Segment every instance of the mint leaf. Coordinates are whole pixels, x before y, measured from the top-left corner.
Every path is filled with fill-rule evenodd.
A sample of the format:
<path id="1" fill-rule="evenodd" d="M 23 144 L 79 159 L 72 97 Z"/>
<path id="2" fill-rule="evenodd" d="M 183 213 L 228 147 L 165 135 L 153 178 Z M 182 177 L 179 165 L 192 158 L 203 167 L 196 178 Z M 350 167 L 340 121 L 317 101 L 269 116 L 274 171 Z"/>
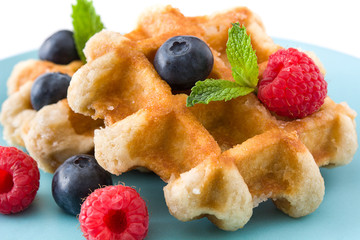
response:
<path id="1" fill-rule="evenodd" d="M 74 37 L 76 48 L 81 60 L 86 63 L 86 59 L 83 50 L 87 41 L 96 33 L 105 28 L 101 20 L 99 15 L 97 15 L 92 1 L 86 0 L 77 0 L 76 5 L 72 5 L 72 17 L 73 21 Z"/>
<path id="2" fill-rule="evenodd" d="M 191 90 L 190 96 L 188 96 L 186 106 L 190 107 L 198 103 L 203 103 L 207 104 L 211 101 L 219 101 L 223 100 L 227 101 L 237 97 L 247 95 L 255 89 L 242 86 L 234 82 L 222 80 L 207 79 L 203 81 L 198 81 L 195 85 Z"/>
<path id="3" fill-rule="evenodd" d="M 232 74 L 236 82 L 241 85 L 247 87 L 256 88 L 258 81 L 258 75 L 259 73 L 257 61 L 257 57 L 252 47 L 251 43 L 251 39 L 246 33 L 246 27 L 240 27 L 239 23 L 235 23 L 231 29 L 229 29 L 227 46 L 226 51 L 228 59 L 232 68 Z"/>
<path id="4" fill-rule="evenodd" d="M 254 91 L 257 91 L 258 76 L 259 72 L 257 61 L 257 57 L 251 45 L 251 38 L 246 33 L 246 27 L 240 27 L 240 23 L 235 23 L 232 28 L 228 30 L 228 39 L 226 51 L 228 59 L 232 68 L 232 74 L 235 82 L 224 80 L 219 80 L 207 79 L 203 81 L 198 81 L 191 90 L 191 94 L 188 96 L 186 106 L 190 107 L 198 103 L 203 103 L 207 104 L 211 101 L 219 101 L 223 100 L 227 101 L 237 97 L 246 95 Z"/>

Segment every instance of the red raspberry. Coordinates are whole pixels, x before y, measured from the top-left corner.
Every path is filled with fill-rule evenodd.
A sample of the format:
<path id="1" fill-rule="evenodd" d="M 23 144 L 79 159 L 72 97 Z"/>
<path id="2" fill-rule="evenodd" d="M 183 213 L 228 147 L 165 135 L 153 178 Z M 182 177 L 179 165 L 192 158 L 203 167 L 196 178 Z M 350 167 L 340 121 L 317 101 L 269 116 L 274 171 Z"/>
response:
<path id="1" fill-rule="evenodd" d="M 149 217 L 146 205 L 144 201 L 137 192 L 133 188 L 120 185 L 115 186 L 109 186 L 95 190 L 93 193 L 88 196 L 82 205 L 79 217 L 80 225 L 85 238 L 89 240 L 102 239 L 100 240 L 135 239 L 144 239 L 147 234 L 148 230 Z"/>
<path id="2" fill-rule="evenodd" d="M 31 158 L 31 157 L 15 147 L 6 147 L 0 146 L 0 212 L 4 214 L 8 214 L 20 212 L 29 206 L 34 199 L 39 187 L 39 182 L 40 176 L 36 161 Z"/>
<path id="3" fill-rule="evenodd" d="M 315 112 L 321 107 L 327 94 L 327 84 L 322 74 L 311 58 L 304 53 L 292 48 L 286 49 L 282 49 L 271 55 L 269 58 L 268 64 L 263 74 L 263 78 L 259 83 L 258 97 L 263 104 L 270 110 L 281 116 L 286 116 L 292 118 L 302 118 Z"/>

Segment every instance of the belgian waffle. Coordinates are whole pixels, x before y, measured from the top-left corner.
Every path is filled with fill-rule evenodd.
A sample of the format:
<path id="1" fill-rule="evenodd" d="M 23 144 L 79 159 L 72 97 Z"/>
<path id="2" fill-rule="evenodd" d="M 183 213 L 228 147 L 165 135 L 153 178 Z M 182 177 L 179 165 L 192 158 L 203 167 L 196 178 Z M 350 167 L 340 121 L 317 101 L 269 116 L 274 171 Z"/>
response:
<path id="1" fill-rule="evenodd" d="M 47 61 L 33 60 L 27 60 L 16 65 L 7 83 L 8 87 L 8 99 L 3 103 L 0 118 L 1 122 L 4 127 L 4 137 L 7 142 L 12 145 L 16 145 L 25 147 L 29 153 L 38 163 L 39 167 L 48 172 L 54 172 L 58 166 L 70 156 L 80 153 L 87 153 L 93 151 L 93 130 L 101 125 L 101 121 L 95 121 L 88 117 L 75 113 L 70 109 L 66 99 L 62 100 L 55 104 L 48 105 L 37 111 L 32 108 L 30 97 L 31 88 L 34 81 L 37 77 L 46 72 L 59 72 L 71 75 L 83 64 L 79 61 L 75 61 L 67 65 L 58 65 Z"/>
<path id="2" fill-rule="evenodd" d="M 238 22 L 246 27 L 257 55 L 261 71 L 266 65 L 268 56 L 280 48 L 266 34 L 260 19 L 247 8 L 237 8 L 210 16 L 186 17 L 176 9 L 168 6 L 149 10 L 142 15 L 135 30 L 125 35 L 109 31 L 102 31 L 91 38 L 84 49 L 88 62 L 74 74 L 68 93 L 69 106 L 76 112 L 105 121 L 105 127 L 94 131 L 95 157 L 105 169 L 114 174 L 119 174 L 138 167 L 145 167 L 159 175 L 168 184 L 164 189 L 165 199 L 171 213 L 182 222 L 206 216 L 220 228 L 227 230 L 235 230 L 244 226 L 252 214 L 252 208 L 270 197 L 279 209 L 293 217 L 301 217 L 314 211 L 322 201 L 324 193 L 324 181 L 317 166 L 338 166 L 350 162 L 358 146 L 354 120 L 356 113 L 345 104 L 335 104 L 329 97 L 317 113 L 300 120 L 291 120 L 278 117 L 270 112 L 262 105 L 253 93 L 227 102 L 213 102 L 207 105 L 199 105 L 189 108 L 185 107 L 186 95 L 173 93 L 168 85 L 159 77 L 152 64 L 157 49 L 169 38 L 176 35 L 195 35 L 209 44 L 214 56 L 214 66 L 209 78 L 233 80 L 225 52 L 228 30 L 232 23 Z"/>

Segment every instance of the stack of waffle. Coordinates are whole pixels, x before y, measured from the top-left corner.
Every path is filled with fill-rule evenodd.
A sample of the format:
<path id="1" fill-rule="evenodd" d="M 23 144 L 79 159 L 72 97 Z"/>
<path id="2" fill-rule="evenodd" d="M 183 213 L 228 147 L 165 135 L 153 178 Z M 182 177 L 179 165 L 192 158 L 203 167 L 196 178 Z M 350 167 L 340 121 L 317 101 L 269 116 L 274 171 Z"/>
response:
<path id="1" fill-rule="evenodd" d="M 301 120 L 280 119 L 265 108 L 253 93 L 227 102 L 216 102 L 186 108 L 186 94 L 175 94 L 156 72 L 153 65 L 154 56 L 158 48 L 169 38 L 178 35 L 192 35 L 200 38 L 208 44 L 214 54 L 214 66 L 209 78 L 233 80 L 225 51 L 229 26 L 237 21 L 246 27 L 257 55 L 261 73 L 266 65 L 268 57 L 279 48 L 266 33 L 260 19 L 246 8 L 237 8 L 210 16 L 186 17 L 176 9 L 167 6 L 149 10 L 142 15 L 135 30 L 125 35 L 109 31 L 103 31 L 95 35 L 86 45 L 85 52 L 88 62 L 74 74 L 68 93 L 69 106 L 76 112 L 105 122 L 105 128 L 96 130 L 94 139 L 96 160 L 107 170 L 114 174 L 119 174 L 138 167 L 144 167 L 156 173 L 168 184 L 164 189 L 165 199 L 172 215 L 181 220 L 186 221 L 206 216 L 219 227 L 225 230 L 235 230 L 242 227 L 251 217 L 253 207 L 270 197 L 279 209 L 293 217 L 304 216 L 314 211 L 322 201 L 324 193 L 324 181 L 317 166 L 336 166 L 348 163 L 356 151 L 357 139 L 354 120 L 356 113 L 345 104 L 336 104 L 328 97 L 319 111 Z"/>
<path id="2" fill-rule="evenodd" d="M 84 49 L 88 62 L 78 70 L 80 63 L 72 63 L 68 66 L 53 66 L 48 63 L 37 61 L 22 63 L 16 67 L 9 81 L 9 97 L 3 104 L 1 116 L 6 139 L 11 143 L 23 145 L 45 170 L 52 171 L 67 157 L 77 153 L 90 151 L 95 145 L 95 156 L 101 166 L 110 172 L 117 175 L 139 167 L 145 167 L 160 176 L 168 185 L 164 188 L 165 200 L 172 215 L 184 222 L 206 216 L 222 230 L 235 230 L 244 226 L 251 217 L 253 208 L 270 197 L 279 209 L 293 217 L 300 217 L 315 211 L 324 197 L 324 182 L 318 166 L 339 166 L 350 162 L 357 148 L 357 139 L 354 121 L 356 114 L 346 103 L 336 104 L 328 96 L 319 111 L 303 119 L 293 120 L 278 117 L 266 109 L 253 93 L 227 102 L 212 102 L 206 105 L 200 104 L 190 108 L 186 107 L 186 94 L 173 92 L 167 83 L 160 78 L 153 66 L 153 59 L 158 48 L 169 38 L 178 35 L 192 35 L 200 38 L 208 44 L 214 56 L 214 66 L 209 78 L 233 80 L 230 66 L 225 53 L 229 26 L 237 22 L 246 27 L 256 53 L 260 70 L 260 80 L 270 55 L 280 49 L 267 34 L 259 17 L 243 6 L 209 16 L 186 17 L 171 6 L 150 9 L 140 16 L 137 29 L 125 35 L 109 31 L 102 31 L 91 38 Z M 33 80 L 40 74 L 47 71 L 57 71 L 74 74 L 69 87 L 67 99 L 45 107 L 37 112 L 30 107 L 30 91 Z M 312 56 L 324 74 L 325 71 L 316 57 Z"/>

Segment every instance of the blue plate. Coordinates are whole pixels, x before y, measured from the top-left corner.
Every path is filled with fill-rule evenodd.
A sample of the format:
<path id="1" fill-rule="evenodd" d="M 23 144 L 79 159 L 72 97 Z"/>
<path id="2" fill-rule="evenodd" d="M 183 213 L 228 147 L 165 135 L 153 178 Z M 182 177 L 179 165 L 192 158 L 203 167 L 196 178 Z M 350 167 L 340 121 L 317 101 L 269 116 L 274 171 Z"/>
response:
<path id="1" fill-rule="evenodd" d="M 166 206 L 162 189 L 165 185 L 155 174 L 144 174 L 137 172 L 130 172 L 114 178 L 115 183 L 122 182 L 129 186 L 133 186 L 140 191 L 141 196 L 146 200 L 150 216 L 150 223 L 147 239 L 360 239 L 360 175 L 360 157 L 358 152 L 354 158 L 353 162 L 346 166 L 333 169 L 321 169 L 325 182 L 326 190 L 325 197 L 321 205 L 314 213 L 299 219 L 290 218 L 275 208 L 270 200 L 255 208 L 251 219 L 244 228 L 234 232 L 226 232 L 218 229 L 206 219 L 202 219 L 184 223 L 179 221 L 170 215 Z M 34 201 L 28 209 L 22 213 L 6 216 L 0 214 L 0 239 L 5 240 L 16 239 L 43 240 L 84 239 L 77 218 L 66 214 L 56 205 L 51 195 L 51 185 L 52 175 L 41 171 L 40 188 Z M 326 80 L 329 84 L 329 96 L 337 102 L 346 101 L 355 111 L 360 112 L 360 59 L 324 48 L 297 42 L 278 39 L 275 41 L 285 47 L 299 47 L 303 49 L 314 51 L 322 61 L 327 70 Z M 6 99 L 6 82 L 15 63 L 30 58 L 37 58 L 36 50 L 0 61 L 0 103 Z M 2 129 L 0 125 L 0 145 L 7 145 L 2 138 Z"/>

